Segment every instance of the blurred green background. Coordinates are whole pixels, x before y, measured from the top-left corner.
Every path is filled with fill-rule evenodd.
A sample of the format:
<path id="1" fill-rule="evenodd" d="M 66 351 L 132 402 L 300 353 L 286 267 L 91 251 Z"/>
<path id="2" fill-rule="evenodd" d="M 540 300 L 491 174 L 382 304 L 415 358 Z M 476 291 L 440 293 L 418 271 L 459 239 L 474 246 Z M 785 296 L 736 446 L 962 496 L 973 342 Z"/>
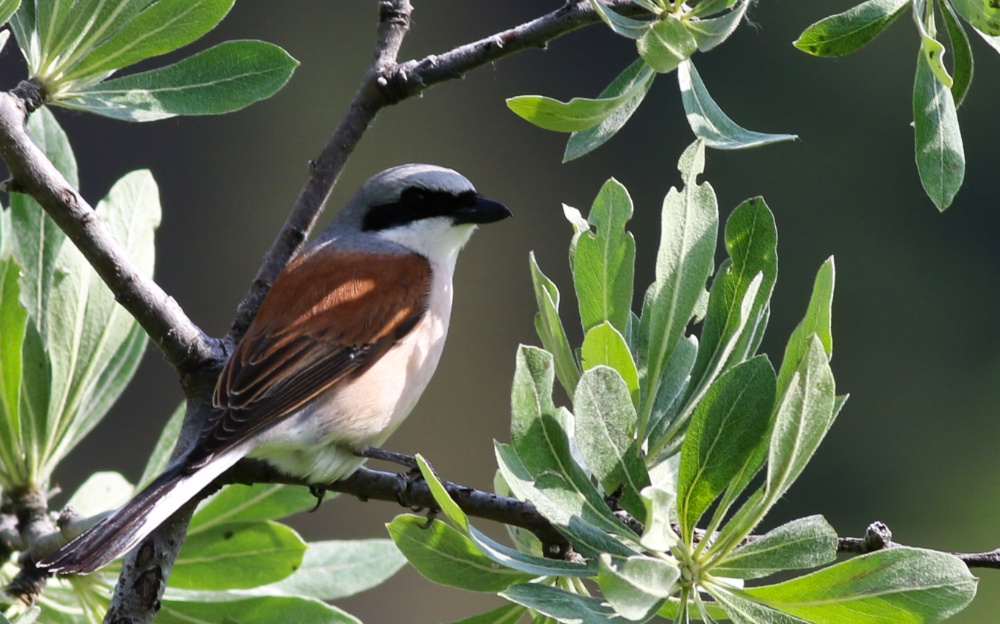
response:
<path id="1" fill-rule="evenodd" d="M 977 74 L 961 115 L 968 164 L 965 185 L 948 211 L 940 215 L 922 191 L 914 165 L 911 92 L 919 41 L 909 14 L 858 54 L 835 60 L 811 58 L 790 45 L 811 22 L 854 5 L 856 0 L 765 0 L 751 7 L 747 23 L 723 47 L 694 59 L 715 100 L 741 125 L 759 131 L 797 133 L 801 141 L 741 152 L 709 152 L 706 174 L 718 194 L 724 218 L 742 199 L 762 194 L 778 219 L 780 268 L 765 349 L 776 364 L 789 334 L 804 311 L 815 272 L 826 256 L 837 256 L 833 366 L 840 390 L 852 396 L 810 467 L 768 520 L 768 527 L 798 516 L 822 512 L 842 535 L 859 535 L 873 519 L 887 522 L 900 542 L 946 550 L 979 551 L 1000 546 L 996 391 L 1000 377 L 1000 340 L 995 319 L 1000 297 L 1000 208 L 997 163 L 1000 57 L 973 35 Z M 567 165 L 560 164 L 566 136 L 539 130 L 508 113 L 503 99 L 520 94 L 593 97 L 635 57 L 633 44 L 598 25 L 486 67 L 383 112 L 360 145 L 335 191 L 323 225 L 365 178 L 387 167 L 407 162 L 429 162 L 458 168 L 486 195 L 507 203 L 517 217 L 478 232 L 459 261 L 451 337 L 435 379 L 415 412 L 389 442 L 388 449 L 426 454 L 443 478 L 490 489 L 495 468 L 492 439 L 508 440 L 508 397 L 517 343 L 538 343 L 532 323 L 535 308 L 526 258 L 531 250 L 564 293 L 563 311 L 576 319 L 566 252 L 572 230 L 562 217 L 561 202 L 586 210 L 603 182 L 613 175 L 628 187 L 636 204 L 637 293 L 652 279 L 661 197 L 679 181 L 675 161 L 693 137 L 685 122 L 674 75 L 661 76 L 626 129 L 597 152 Z M 195 49 L 227 39 L 258 38 L 280 44 L 302 63 L 289 85 L 273 99 L 233 115 L 133 125 L 57 110 L 77 150 L 84 196 L 94 203 L 127 171 L 148 166 L 160 185 L 165 218 L 158 235 L 157 280 L 210 335 L 222 335 L 316 156 L 353 94 L 370 58 L 377 3 L 355 0 L 240 1 L 223 24 Z M 181 399 L 178 380 L 157 352 L 150 350 L 135 382 L 106 421 L 64 463 L 56 477 L 69 492 L 92 470 L 118 470 L 136 480 L 164 421 Z M 420 58 L 520 23 L 562 5 L 557 0 L 413 0 L 417 8 L 400 59 Z M 441 588 L 407 569 L 382 588 L 338 603 L 367 622 L 448 622 L 486 610 L 499 599 Z M 381 537 L 398 507 L 343 497 L 294 522 L 310 539 Z M 969 624 L 999 620 L 1000 574 L 986 570 L 975 603 L 953 621 Z M 10 45 L 1 59 L 6 89 L 23 76 Z"/>

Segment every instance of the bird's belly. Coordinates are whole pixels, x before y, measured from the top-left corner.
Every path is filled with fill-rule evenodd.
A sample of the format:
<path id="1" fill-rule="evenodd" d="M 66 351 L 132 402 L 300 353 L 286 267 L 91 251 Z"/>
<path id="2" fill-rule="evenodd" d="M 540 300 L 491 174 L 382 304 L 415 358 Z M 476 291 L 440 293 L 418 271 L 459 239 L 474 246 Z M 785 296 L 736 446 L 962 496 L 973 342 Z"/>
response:
<path id="1" fill-rule="evenodd" d="M 261 434 L 260 440 L 249 456 L 265 459 L 287 474 L 306 477 L 314 483 L 326 483 L 348 476 L 364 462 L 356 452 L 370 446 L 380 446 L 402 422 L 411 411 L 433 375 L 441 355 L 447 330 L 448 315 L 441 316 L 429 310 L 415 329 L 357 378 L 340 382 L 300 410 Z"/>

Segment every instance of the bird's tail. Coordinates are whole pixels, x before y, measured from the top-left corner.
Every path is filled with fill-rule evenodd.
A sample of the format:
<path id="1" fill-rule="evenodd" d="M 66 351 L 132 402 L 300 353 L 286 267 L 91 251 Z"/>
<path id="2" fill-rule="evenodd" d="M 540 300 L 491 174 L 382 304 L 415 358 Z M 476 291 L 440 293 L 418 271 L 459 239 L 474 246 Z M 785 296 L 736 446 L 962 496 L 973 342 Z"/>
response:
<path id="1" fill-rule="evenodd" d="M 87 574 L 93 572 L 134 548 L 179 509 L 243 456 L 244 452 L 235 449 L 217 457 L 193 473 L 186 473 L 182 465 L 167 470 L 125 505 L 61 548 L 37 563 L 37 567 L 59 574 Z"/>

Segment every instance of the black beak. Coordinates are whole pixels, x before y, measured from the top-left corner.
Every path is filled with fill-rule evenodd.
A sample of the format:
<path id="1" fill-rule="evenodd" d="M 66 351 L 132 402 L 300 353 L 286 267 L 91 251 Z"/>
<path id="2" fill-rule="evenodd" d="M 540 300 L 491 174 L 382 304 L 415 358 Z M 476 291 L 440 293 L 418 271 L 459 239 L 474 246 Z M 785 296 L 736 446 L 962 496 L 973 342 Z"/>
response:
<path id="1" fill-rule="evenodd" d="M 498 202 L 477 195 L 472 203 L 461 207 L 453 213 L 454 224 L 483 224 L 495 222 L 513 216 L 511 211 L 504 205 Z"/>

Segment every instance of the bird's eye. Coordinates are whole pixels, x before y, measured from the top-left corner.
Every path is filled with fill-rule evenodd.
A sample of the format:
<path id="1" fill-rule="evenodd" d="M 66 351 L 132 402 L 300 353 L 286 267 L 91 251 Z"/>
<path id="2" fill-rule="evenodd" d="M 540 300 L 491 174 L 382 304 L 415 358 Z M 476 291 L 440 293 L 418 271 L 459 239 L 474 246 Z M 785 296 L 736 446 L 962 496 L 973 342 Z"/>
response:
<path id="1" fill-rule="evenodd" d="M 407 198 L 408 202 L 409 203 L 416 206 L 422 206 L 426 204 L 428 199 L 426 194 L 421 190 L 417 189 L 413 189 L 409 194 Z"/>

